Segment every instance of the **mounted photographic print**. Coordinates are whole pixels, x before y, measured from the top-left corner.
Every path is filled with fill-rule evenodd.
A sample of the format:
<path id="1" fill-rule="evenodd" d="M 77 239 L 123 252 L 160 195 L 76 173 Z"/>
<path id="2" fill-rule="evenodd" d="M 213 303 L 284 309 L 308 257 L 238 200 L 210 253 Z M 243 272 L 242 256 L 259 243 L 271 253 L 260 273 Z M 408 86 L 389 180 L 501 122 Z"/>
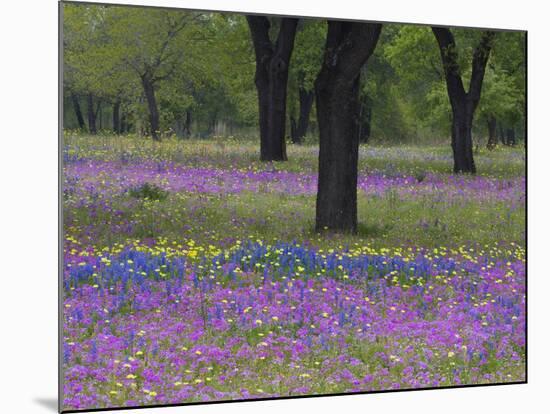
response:
<path id="1" fill-rule="evenodd" d="M 63 412 L 75 411 L 519 383 L 526 380 L 526 32 L 504 30 L 419 25 L 69 2 L 60 3 L 61 107 L 60 155 L 61 262 L 60 277 L 60 405 Z"/>

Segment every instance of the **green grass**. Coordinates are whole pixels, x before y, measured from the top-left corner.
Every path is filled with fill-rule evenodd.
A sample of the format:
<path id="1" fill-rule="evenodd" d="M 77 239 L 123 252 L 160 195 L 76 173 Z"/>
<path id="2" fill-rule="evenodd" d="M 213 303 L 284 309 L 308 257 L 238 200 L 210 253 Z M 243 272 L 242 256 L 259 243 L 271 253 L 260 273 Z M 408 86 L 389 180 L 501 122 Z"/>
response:
<path id="1" fill-rule="evenodd" d="M 426 248 L 472 244 L 488 245 L 498 241 L 525 243 L 525 206 L 521 203 L 515 207 L 504 201 L 468 200 L 438 202 L 433 195 L 401 199 L 390 191 L 384 196 L 367 196 L 359 191 L 358 202 L 358 235 L 321 235 L 314 232 L 315 196 L 275 194 L 261 191 L 255 193 L 223 194 L 171 193 L 156 200 L 136 198 L 124 192 L 111 198 L 112 211 L 97 211 L 98 217 L 92 218 L 87 207 L 66 209 L 65 224 L 83 235 L 88 231 L 92 244 L 103 246 L 125 241 L 128 237 L 139 239 L 165 237 L 171 240 L 190 238 L 199 243 L 225 244 L 240 239 L 253 239 L 309 242 L 322 247 L 333 247 L 369 243 L 377 247 L 404 246 L 421 246 Z M 160 143 L 134 137 L 96 137 L 66 136 L 66 142 L 69 146 L 69 153 L 94 158 L 116 160 L 121 158 L 170 160 L 192 166 L 212 165 L 223 169 L 241 168 L 264 169 L 266 165 L 258 161 L 258 144 L 253 142 L 191 141 L 166 140 Z M 436 172 L 444 175 L 451 168 L 450 149 L 447 145 L 435 147 L 378 147 L 362 146 L 360 152 L 360 172 L 377 171 L 389 174 L 407 173 L 421 176 L 425 172 Z M 492 152 L 482 150 L 475 158 L 481 173 L 495 178 L 508 178 L 524 176 L 524 148 L 500 148 Z M 317 148 L 313 146 L 300 146 L 290 145 L 288 149 L 289 161 L 274 164 L 274 168 L 302 172 L 316 172 Z M 117 223 L 133 223 L 130 229 L 112 231 Z"/>
<path id="2" fill-rule="evenodd" d="M 73 217 L 82 228 L 88 225 L 95 227 L 94 245 L 111 245 L 115 242 L 122 242 L 128 237 L 137 239 L 165 237 L 171 240 L 190 238 L 198 242 L 216 244 L 225 239 L 229 244 L 238 239 L 287 240 L 308 240 L 317 245 L 327 247 L 336 245 L 371 244 L 378 247 L 410 245 L 427 247 L 454 246 L 469 243 L 489 244 L 503 240 L 523 244 L 525 223 L 524 209 L 511 210 L 505 202 L 485 204 L 480 202 L 468 202 L 457 204 L 434 204 L 425 199 L 392 201 L 387 198 L 359 196 L 358 205 L 359 228 L 357 235 L 320 235 L 314 232 L 315 196 L 282 197 L 278 195 L 250 193 L 246 192 L 236 195 L 214 195 L 174 194 L 162 201 L 144 201 L 128 205 L 128 197 L 120 196 L 113 204 L 114 209 L 122 212 L 122 216 L 105 213 L 96 219 L 90 217 L 89 211 L 85 208 L 75 209 Z M 126 220 L 136 223 L 131 232 L 113 234 L 111 224 Z"/>
<path id="3" fill-rule="evenodd" d="M 171 161 L 193 166 L 214 166 L 224 168 L 263 169 L 266 164 L 259 161 L 259 141 L 249 141 L 222 139 L 200 140 L 186 140 L 166 139 L 159 143 L 147 138 L 142 138 L 135 136 L 93 136 L 66 134 L 63 143 L 69 146 L 69 153 L 110 160 L 133 159 L 151 159 L 161 161 Z M 452 151 L 449 143 L 435 146 L 417 146 L 401 145 L 397 146 L 361 145 L 359 153 L 359 171 L 364 173 L 374 171 L 412 175 L 426 172 L 448 174 L 452 172 Z M 525 173 L 525 149 L 521 146 L 511 148 L 500 146 L 491 152 L 483 147 L 476 151 L 474 155 L 479 175 L 500 178 L 518 177 Z M 272 167 L 277 170 L 285 170 L 295 172 L 318 172 L 318 145 L 296 145 L 287 143 L 288 162 L 274 162 Z"/>

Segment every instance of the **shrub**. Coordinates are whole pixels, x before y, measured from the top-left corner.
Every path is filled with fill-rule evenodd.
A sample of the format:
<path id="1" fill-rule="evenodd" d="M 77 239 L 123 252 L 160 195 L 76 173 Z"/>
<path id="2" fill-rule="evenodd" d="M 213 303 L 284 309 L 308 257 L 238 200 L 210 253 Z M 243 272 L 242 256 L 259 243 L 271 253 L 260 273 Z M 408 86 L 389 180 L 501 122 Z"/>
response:
<path id="1" fill-rule="evenodd" d="M 427 175 L 425 171 L 417 171 L 419 170 L 415 171 L 414 175 L 418 183 L 419 181 L 419 183 L 423 182 Z"/>
<path id="2" fill-rule="evenodd" d="M 165 200 L 168 196 L 168 192 L 160 187 L 154 184 L 149 183 L 145 183 L 138 186 L 129 189 L 129 193 L 132 197 L 140 199 L 156 200 L 160 201 Z"/>

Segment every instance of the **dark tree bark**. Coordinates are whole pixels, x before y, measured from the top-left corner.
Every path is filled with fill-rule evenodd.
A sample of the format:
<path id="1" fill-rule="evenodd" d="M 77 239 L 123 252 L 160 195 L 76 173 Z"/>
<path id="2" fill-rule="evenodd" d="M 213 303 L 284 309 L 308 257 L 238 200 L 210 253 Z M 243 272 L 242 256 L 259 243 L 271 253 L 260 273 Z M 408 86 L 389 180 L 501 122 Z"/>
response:
<path id="1" fill-rule="evenodd" d="M 290 137 L 293 144 L 300 144 L 302 143 L 302 139 L 298 136 L 298 124 L 294 116 L 290 115 Z"/>
<path id="2" fill-rule="evenodd" d="M 97 126 L 96 124 L 97 114 L 99 107 L 99 102 L 98 104 L 97 111 L 94 105 L 94 97 L 92 93 L 87 94 L 87 102 L 88 124 L 88 129 L 89 133 L 94 135 L 97 134 Z"/>
<path id="3" fill-rule="evenodd" d="M 85 129 L 85 123 L 80 104 L 79 98 L 75 93 L 71 93 L 71 98 L 75 112 L 75 113 L 80 131 Z"/>
<path id="4" fill-rule="evenodd" d="M 505 145 L 506 145 L 506 142 L 505 137 L 503 124 L 500 121 L 498 124 L 499 136 L 499 138 L 502 144 Z"/>
<path id="5" fill-rule="evenodd" d="M 189 138 L 191 137 L 191 129 L 192 117 L 192 113 L 190 109 L 187 109 L 186 112 L 185 121 L 183 127 L 183 133 L 184 137 Z"/>
<path id="6" fill-rule="evenodd" d="M 122 133 L 128 132 L 128 128 L 127 117 L 126 113 L 123 110 L 121 114 L 120 125 L 120 133 L 124 134 Z"/>
<path id="7" fill-rule="evenodd" d="M 507 129 L 506 130 L 506 141 L 507 145 L 511 146 L 515 146 L 516 144 L 515 129 L 513 128 L 509 128 Z"/>
<path id="8" fill-rule="evenodd" d="M 216 127 L 218 120 L 218 112 L 216 109 L 211 116 L 209 121 L 208 132 L 209 135 L 215 135 L 216 133 Z"/>
<path id="9" fill-rule="evenodd" d="M 291 139 L 293 143 L 298 144 L 302 142 L 307 132 L 308 127 L 309 123 L 309 119 L 311 111 L 315 96 L 313 89 L 309 91 L 301 87 L 299 89 L 299 116 L 297 124 L 295 119 L 291 117 Z"/>
<path id="10" fill-rule="evenodd" d="M 488 129 L 488 134 L 487 149 L 492 150 L 496 147 L 498 143 L 497 132 L 496 130 L 497 126 L 497 122 L 495 116 L 491 115 L 488 119 L 487 121 Z"/>
<path id="11" fill-rule="evenodd" d="M 298 19 L 292 18 L 282 18 L 277 38 L 275 44 L 270 40 L 269 33 L 271 25 L 269 19 L 264 16 L 246 16 L 254 45 L 256 61 L 256 67 L 255 82 L 258 94 L 260 133 L 260 157 L 262 161 L 280 161 L 287 160 L 285 137 L 286 104 L 288 73 L 289 65 L 294 43 Z"/>
<path id="12" fill-rule="evenodd" d="M 472 133 L 472 126 L 474 114 L 479 102 L 485 70 L 495 34 L 493 31 L 484 31 L 480 41 L 474 51 L 472 62 L 472 71 L 469 89 L 467 93 L 464 87 L 459 65 L 457 47 L 452 33 L 449 28 L 431 27 L 438 43 L 444 70 L 448 94 L 452 109 L 452 139 L 451 144 L 453 151 L 455 173 L 475 173 L 476 169 L 473 156 Z"/>
<path id="13" fill-rule="evenodd" d="M 316 205 L 316 231 L 348 232 L 355 233 L 357 229 L 357 174 L 359 135 L 359 115 L 360 109 L 359 92 L 360 70 L 374 51 L 383 25 L 377 24 L 337 21 L 329 21 L 323 63 L 315 84 L 316 104 L 320 138 L 318 191 Z"/>
<path id="14" fill-rule="evenodd" d="M 113 104 L 113 131 L 115 134 L 119 134 L 122 132 L 121 129 L 120 110 L 121 102 L 118 98 Z"/>
<path id="15" fill-rule="evenodd" d="M 160 141 L 160 117 L 159 113 L 158 106 L 155 94 L 155 85 L 153 80 L 147 73 L 143 75 L 142 74 L 141 79 L 144 90 L 145 96 L 147 102 L 149 113 L 150 132 L 152 137 L 154 141 Z"/>

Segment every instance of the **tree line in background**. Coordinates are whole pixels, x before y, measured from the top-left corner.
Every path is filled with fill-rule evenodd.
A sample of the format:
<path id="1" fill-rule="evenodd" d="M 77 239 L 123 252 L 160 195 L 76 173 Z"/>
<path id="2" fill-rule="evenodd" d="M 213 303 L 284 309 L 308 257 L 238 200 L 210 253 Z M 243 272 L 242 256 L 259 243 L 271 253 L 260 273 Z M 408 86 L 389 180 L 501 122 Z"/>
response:
<path id="1" fill-rule="evenodd" d="M 300 19 L 146 8 L 67 4 L 63 10 L 65 128 L 87 130 L 91 135 L 108 128 L 116 134 L 131 132 L 149 136 L 156 141 L 172 133 L 182 138 L 218 135 L 245 135 L 247 131 L 260 134 L 260 159 L 266 161 L 287 160 L 286 139 L 298 144 L 307 139 L 319 141 L 319 178 L 316 215 L 316 230 L 357 231 L 356 185 L 359 144 L 372 138 L 389 143 L 451 140 L 455 173 L 475 173 L 474 150 L 483 141 L 490 150 L 499 143 L 514 145 L 525 135 L 525 37 L 524 33 L 406 25 Z"/>

